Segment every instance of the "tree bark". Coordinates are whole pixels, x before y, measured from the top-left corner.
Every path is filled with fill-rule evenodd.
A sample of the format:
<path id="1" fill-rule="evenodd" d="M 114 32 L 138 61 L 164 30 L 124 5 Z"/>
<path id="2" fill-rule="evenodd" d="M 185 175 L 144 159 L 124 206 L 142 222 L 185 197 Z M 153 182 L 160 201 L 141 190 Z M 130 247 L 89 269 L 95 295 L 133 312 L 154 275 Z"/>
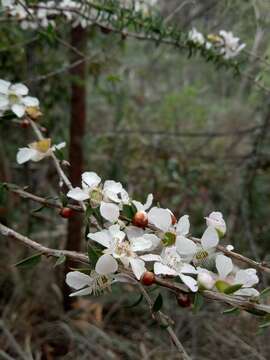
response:
<path id="1" fill-rule="evenodd" d="M 78 66 L 72 68 L 70 72 L 71 76 L 71 107 L 70 130 L 69 155 L 70 169 L 69 176 L 73 186 L 80 186 L 81 182 L 81 175 L 83 171 L 83 139 L 85 131 L 86 115 L 86 66 L 85 62 L 81 62 Z M 68 220 L 68 231 L 66 249 L 74 251 L 80 251 L 82 243 L 82 233 L 83 221 L 82 214 L 76 213 Z M 72 49 L 71 60 L 72 63 L 83 58 L 79 53 L 85 54 L 87 35 L 86 30 L 79 26 L 71 30 L 71 45 Z M 70 299 L 68 295 L 70 291 L 64 284 L 64 305 L 66 309 L 70 308 Z M 66 264 L 66 271 L 70 271 L 68 270 L 75 265 L 69 260 Z M 78 52 L 74 51 L 74 47 L 78 50 Z"/>

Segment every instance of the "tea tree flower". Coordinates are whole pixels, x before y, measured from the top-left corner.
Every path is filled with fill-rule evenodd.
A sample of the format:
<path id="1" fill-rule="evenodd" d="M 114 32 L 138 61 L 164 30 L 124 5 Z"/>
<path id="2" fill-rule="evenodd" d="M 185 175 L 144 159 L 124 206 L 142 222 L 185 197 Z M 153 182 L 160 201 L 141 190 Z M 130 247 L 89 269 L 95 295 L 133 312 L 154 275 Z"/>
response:
<path id="1" fill-rule="evenodd" d="M 11 110 L 17 117 L 21 118 L 25 114 L 27 107 L 38 108 L 39 106 L 39 100 L 34 97 L 28 96 L 29 89 L 25 85 L 18 83 L 13 85 L 9 82 L 4 80 L 0 80 L 0 111 L 3 112 L 7 110 Z"/>
<path id="2" fill-rule="evenodd" d="M 132 270 L 138 280 L 146 270 L 145 265 L 143 260 L 139 258 L 136 252 L 146 251 L 152 247 L 152 241 L 148 238 L 143 237 L 135 238 L 130 237 L 127 241 L 125 232 L 120 230 L 120 226 L 118 224 L 110 226 L 108 230 L 102 230 L 98 232 L 94 233 L 89 233 L 88 238 L 95 241 L 105 247 L 104 253 L 99 260 L 104 259 L 101 267 L 106 267 L 108 271 L 114 269 L 117 263 L 115 259 L 119 259 L 125 267 L 131 266 Z"/>
<path id="3" fill-rule="evenodd" d="M 150 254 L 141 256 L 142 259 L 146 261 L 154 261 L 154 272 L 156 275 L 160 275 L 179 276 L 185 285 L 186 284 L 191 291 L 196 292 L 198 289 L 197 281 L 193 278 L 186 274 L 197 274 L 197 270 L 191 265 L 182 261 L 181 257 L 179 255 L 175 246 L 167 247 L 163 249 L 160 255 Z"/>
<path id="4" fill-rule="evenodd" d="M 73 199 L 78 201 L 82 201 L 90 199 L 94 191 L 98 191 L 98 187 L 101 182 L 101 178 L 94 172 L 84 172 L 82 175 L 82 188 L 78 187 L 76 187 L 68 192 L 67 196 Z"/>
<path id="5" fill-rule="evenodd" d="M 188 35 L 188 39 L 194 43 L 200 45 L 204 45 L 205 41 L 204 35 L 202 33 L 198 32 L 196 28 L 193 28 L 193 29 L 189 31 Z"/>
<path id="6" fill-rule="evenodd" d="M 51 146 L 51 139 L 47 138 L 49 139 L 45 139 L 29 144 L 28 147 L 20 148 L 17 154 L 17 158 L 16 159 L 18 164 L 22 164 L 27 162 L 30 161 L 37 162 L 47 157 L 51 156 L 53 152 L 57 149 L 59 150 L 66 146 L 65 142 L 63 142 L 57 145 Z"/>

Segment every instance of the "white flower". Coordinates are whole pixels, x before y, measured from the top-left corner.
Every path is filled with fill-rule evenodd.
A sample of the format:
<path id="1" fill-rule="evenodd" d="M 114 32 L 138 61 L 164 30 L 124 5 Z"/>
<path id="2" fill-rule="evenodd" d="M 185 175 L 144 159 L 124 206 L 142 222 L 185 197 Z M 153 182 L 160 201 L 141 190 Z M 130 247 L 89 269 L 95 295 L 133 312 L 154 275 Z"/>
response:
<path id="1" fill-rule="evenodd" d="M 110 289 L 111 284 L 115 281 L 112 276 L 105 276 L 98 273 L 94 271 L 92 271 L 90 276 L 81 272 L 77 271 L 67 272 L 66 278 L 66 282 L 69 286 L 78 291 L 72 292 L 69 296 L 73 297 L 74 296 L 80 296 L 84 295 L 97 294 L 107 289 Z"/>
<path id="2" fill-rule="evenodd" d="M 105 259 L 102 265 L 108 270 L 117 263 L 115 259 L 119 259 L 125 267 L 131 266 L 132 270 L 138 280 L 146 270 L 143 260 L 139 258 L 136 252 L 144 251 L 150 249 L 152 245 L 152 241 L 148 238 L 143 237 L 126 239 L 126 234 L 120 230 L 120 226 L 118 224 L 110 226 L 108 230 L 104 230 L 94 233 L 89 233 L 87 237 L 97 242 L 106 248 L 103 252 L 106 254 L 100 257 L 99 261 L 103 261 Z"/>
<path id="3" fill-rule="evenodd" d="M 205 231 L 201 239 L 201 244 L 197 245 L 191 240 L 184 237 L 179 237 L 176 241 L 176 245 L 178 253 L 183 257 L 189 259 L 195 256 L 194 260 L 195 262 L 206 258 L 210 255 L 213 254 L 219 242 L 219 237 L 217 232 L 213 226 L 209 226 Z"/>
<path id="4" fill-rule="evenodd" d="M 234 274 L 232 274 L 233 270 L 233 264 L 231 259 L 220 253 L 216 258 L 216 267 L 219 275 L 219 279 L 220 279 L 229 285 L 238 285 L 236 284 L 242 285 L 242 288 L 233 293 L 235 295 L 246 296 L 258 296 L 259 292 L 255 289 L 251 287 L 256 285 L 259 281 L 256 270 L 251 268 L 243 270 L 239 270 Z"/>
<path id="5" fill-rule="evenodd" d="M 99 185 L 101 181 L 101 178 L 94 172 L 84 172 L 82 175 L 82 188 L 78 187 L 76 187 L 68 192 L 67 196 L 75 200 L 79 201 L 83 201 L 89 199 L 91 196 L 92 191 L 96 189 Z"/>
<path id="6" fill-rule="evenodd" d="M 63 142 L 57 145 L 51 146 L 51 139 L 47 138 L 49 139 L 45 139 L 29 144 L 28 147 L 22 148 L 19 149 L 16 159 L 18 164 L 22 164 L 31 160 L 32 161 L 37 162 L 47 157 L 51 156 L 53 152 L 57 149 L 59 150 L 64 147 L 67 143 Z"/>
<path id="7" fill-rule="evenodd" d="M 223 218 L 223 216 L 221 212 L 211 212 L 209 216 L 207 217 L 205 217 L 207 226 L 211 226 L 215 228 L 221 235 L 224 235 L 226 232 L 226 224 Z"/>
<path id="8" fill-rule="evenodd" d="M 10 109 L 18 118 L 22 117 L 25 113 L 27 107 L 39 107 L 39 100 L 36 98 L 28 96 L 27 95 L 29 91 L 25 85 L 17 83 L 13 85 L 9 82 L 4 80 L 0 80 L 0 111 L 5 111 Z"/>
<path id="9" fill-rule="evenodd" d="M 194 27 L 191 31 L 189 31 L 188 35 L 188 39 L 194 43 L 198 45 L 204 45 L 205 43 L 205 39 L 202 33 L 198 32 Z"/>
<path id="10" fill-rule="evenodd" d="M 187 285 L 191 291 L 196 292 L 198 289 L 198 285 L 196 280 L 190 276 L 185 274 L 197 274 L 197 270 L 191 265 L 183 262 L 181 258 L 177 252 L 175 246 L 170 246 L 172 247 L 167 247 L 163 249 L 161 255 L 150 254 L 141 256 L 142 259 L 146 261 L 154 261 L 154 273 L 157 275 L 162 275 L 179 276 L 183 283 Z"/>
<path id="11" fill-rule="evenodd" d="M 112 201 L 116 203 L 128 203 L 129 199 L 128 193 L 127 193 L 120 182 L 116 182 L 112 180 L 106 180 L 104 184 L 103 189 L 103 193 L 105 201 Z"/>
<path id="12" fill-rule="evenodd" d="M 221 45 L 222 43 L 221 53 L 224 54 L 224 58 L 227 59 L 233 58 L 236 56 L 245 48 L 246 44 L 239 44 L 240 39 L 239 38 L 234 36 L 232 32 L 229 32 L 222 30 L 219 33 L 219 34 L 221 38 Z"/>

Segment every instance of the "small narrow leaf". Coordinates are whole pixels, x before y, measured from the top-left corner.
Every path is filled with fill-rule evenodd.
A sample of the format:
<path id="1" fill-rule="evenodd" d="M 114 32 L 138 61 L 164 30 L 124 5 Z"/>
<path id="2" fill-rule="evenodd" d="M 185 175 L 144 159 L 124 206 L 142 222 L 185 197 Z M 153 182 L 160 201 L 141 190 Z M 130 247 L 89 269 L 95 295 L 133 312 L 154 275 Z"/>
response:
<path id="1" fill-rule="evenodd" d="M 260 325 L 259 326 L 260 329 L 264 329 L 270 327 L 270 321 L 266 322 Z"/>
<path id="2" fill-rule="evenodd" d="M 202 295 L 198 292 L 195 294 L 193 306 L 193 312 L 196 313 L 202 308 L 204 301 L 204 299 Z"/>
<path id="3" fill-rule="evenodd" d="M 268 287 L 263 290 L 262 291 L 259 296 L 260 298 L 265 297 L 269 295 L 270 295 L 270 287 Z"/>
<path id="4" fill-rule="evenodd" d="M 133 304 L 125 306 L 125 308 L 132 308 L 138 306 L 141 302 L 143 298 L 143 297 L 142 293 L 140 296 Z"/>
<path id="5" fill-rule="evenodd" d="M 242 288 L 242 284 L 234 284 L 236 285 L 229 286 L 224 289 L 224 293 L 227 294 L 232 294 Z"/>
<path id="6" fill-rule="evenodd" d="M 162 308 L 163 304 L 163 299 L 161 294 L 159 294 L 156 299 L 153 305 L 152 310 L 154 313 L 159 311 Z"/>
<path id="7" fill-rule="evenodd" d="M 41 259 L 42 253 L 37 253 L 20 261 L 15 264 L 16 267 L 25 268 L 31 268 L 35 266 L 39 263 Z"/>
<path id="8" fill-rule="evenodd" d="M 54 265 L 54 267 L 56 267 L 62 264 L 66 261 L 66 256 L 65 255 L 61 255 L 61 257 L 60 255 Z"/>
<path id="9" fill-rule="evenodd" d="M 227 315 L 232 314 L 236 314 L 237 316 L 240 312 L 240 310 L 236 307 L 232 307 L 234 308 L 230 308 L 228 309 L 223 311 L 222 314 Z"/>

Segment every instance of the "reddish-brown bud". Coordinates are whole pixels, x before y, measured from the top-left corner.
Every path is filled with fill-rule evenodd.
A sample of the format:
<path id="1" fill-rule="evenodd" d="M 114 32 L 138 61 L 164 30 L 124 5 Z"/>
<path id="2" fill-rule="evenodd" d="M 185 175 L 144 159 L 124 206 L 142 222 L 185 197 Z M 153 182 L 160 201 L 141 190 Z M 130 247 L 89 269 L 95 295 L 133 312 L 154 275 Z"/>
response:
<path id="1" fill-rule="evenodd" d="M 191 303 L 191 298 L 189 294 L 181 293 L 180 292 L 177 296 L 177 301 L 179 306 L 184 307 L 191 307 L 192 301 Z"/>
<path id="2" fill-rule="evenodd" d="M 141 280 L 142 284 L 148 286 L 153 285 L 151 284 L 155 283 L 155 276 L 153 272 L 147 271 L 142 275 Z"/>
<path id="3" fill-rule="evenodd" d="M 24 129 L 29 127 L 30 125 L 30 121 L 26 119 L 23 119 L 20 123 L 21 128 L 25 128 Z"/>
<path id="4" fill-rule="evenodd" d="M 73 211 L 72 209 L 67 207 L 63 207 L 60 211 L 59 213 L 61 217 L 68 219 L 69 218 L 73 215 Z"/>
<path id="5" fill-rule="evenodd" d="M 172 225 L 175 225 L 177 221 L 177 220 L 174 214 L 172 212 L 171 215 Z"/>
<path id="6" fill-rule="evenodd" d="M 148 224 L 148 217 L 146 213 L 147 212 L 142 211 L 138 211 L 134 216 L 133 220 L 132 221 L 133 225 L 134 225 L 141 228 L 145 228 Z"/>

